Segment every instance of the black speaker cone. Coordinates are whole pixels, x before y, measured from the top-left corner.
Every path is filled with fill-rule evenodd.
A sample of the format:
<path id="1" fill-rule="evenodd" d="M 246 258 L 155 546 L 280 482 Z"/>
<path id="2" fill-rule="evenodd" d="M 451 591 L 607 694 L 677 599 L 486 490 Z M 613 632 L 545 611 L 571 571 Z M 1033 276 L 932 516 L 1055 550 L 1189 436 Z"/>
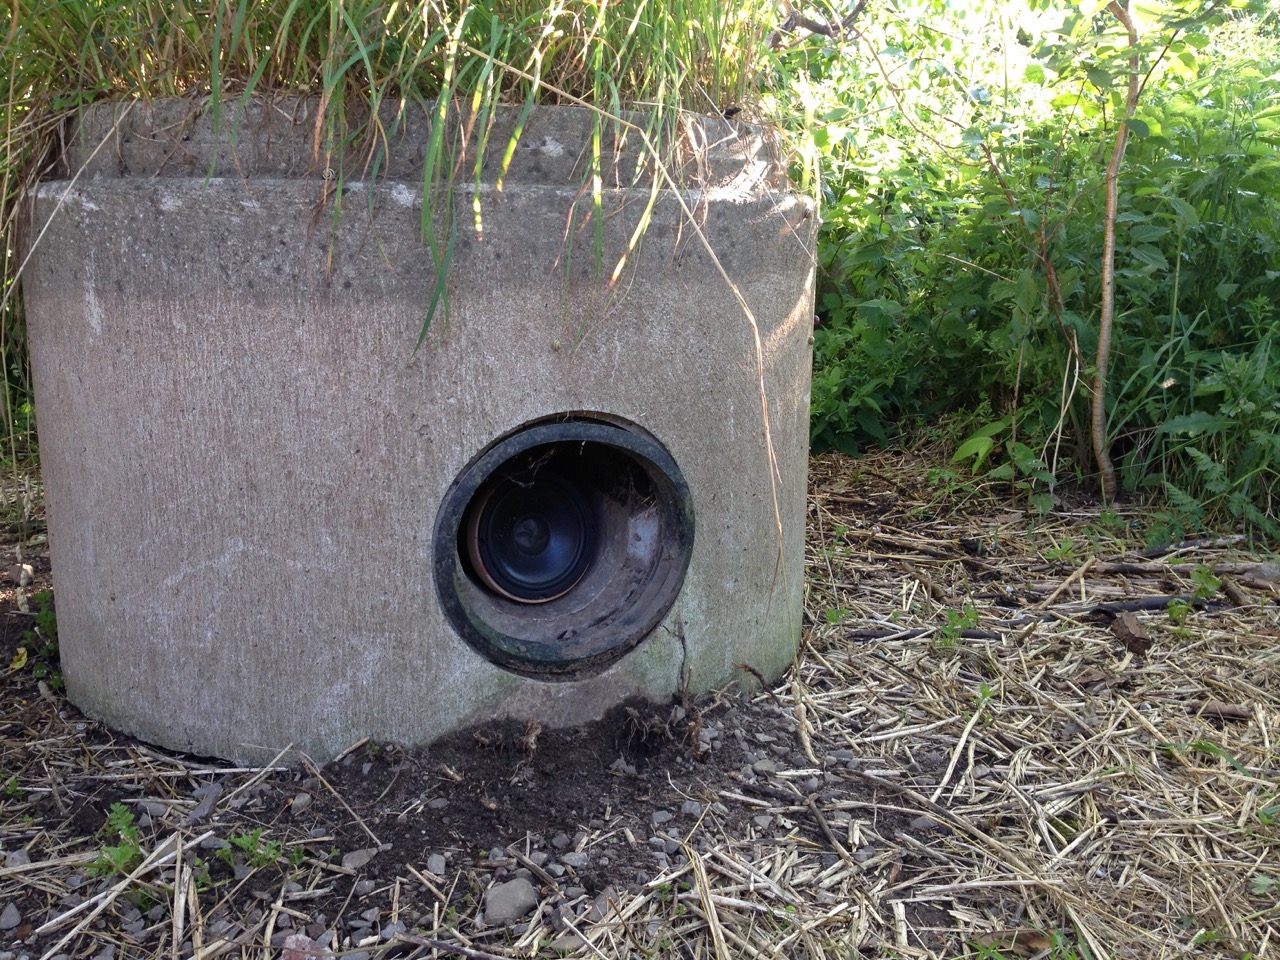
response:
<path id="1" fill-rule="evenodd" d="M 581 580 L 597 550 L 597 530 L 592 502 L 581 487 L 553 471 L 542 469 L 495 477 L 481 489 L 469 506 L 464 524 L 466 555 L 474 574 L 490 589 L 514 601 L 533 604 L 548 602 L 566 594 Z"/>

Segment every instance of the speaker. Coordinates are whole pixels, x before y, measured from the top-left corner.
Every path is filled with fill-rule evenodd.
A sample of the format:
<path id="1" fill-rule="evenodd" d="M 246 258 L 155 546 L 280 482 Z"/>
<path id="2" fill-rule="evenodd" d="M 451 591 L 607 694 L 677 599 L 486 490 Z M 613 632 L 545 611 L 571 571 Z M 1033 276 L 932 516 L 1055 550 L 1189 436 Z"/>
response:
<path id="1" fill-rule="evenodd" d="M 534 109 L 504 174 L 502 158 L 518 115 L 499 111 L 482 174 L 422 203 L 428 114 L 395 117 L 375 178 L 357 149 L 317 168 L 311 153 L 313 101 L 250 102 L 219 129 L 185 101 L 90 108 L 70 137 L 68 177 L 38 187 L 30 236 L 39 236 L 24 278 L 64 673 L 70 698 L 90 715 L 168 748 L 255 762 L 290 747 L 321 762 L 363 737 L 420 745 L 485 717 L 577 724 L 634 695 L 658 700 L 784 671 L 800 639 L 814 227 L 809 201 L 788 191 L 783 161 L 766 131 L 709 117 L 682 122 L 677 190 L 649 188 L 633 130 L 616 126 L 598 205 L 584 188 L 596 119 L 580 108 Z M 445 249 L 452 257 L 443 286 L 436 266 Z M 418 343 L 433 301 L 444 306 Z"/>

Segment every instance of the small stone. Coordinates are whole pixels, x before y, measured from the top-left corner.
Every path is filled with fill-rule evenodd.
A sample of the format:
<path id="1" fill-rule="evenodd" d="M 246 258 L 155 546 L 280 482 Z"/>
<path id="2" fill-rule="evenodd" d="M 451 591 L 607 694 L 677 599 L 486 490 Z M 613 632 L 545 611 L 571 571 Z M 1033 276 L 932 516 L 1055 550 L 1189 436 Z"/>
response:
<path id="1" fill-rule="evenodd" d="M 448 807 L 449 803 L 448 799 L 442 797 L 438 797 L 428 801 L 427 808 L 431 810 L 442 810 Z"/>
<path id="2" fill-rule="evenodd" d="M 571 839 L 566 833 L 559 833 L 551 841 L 552 847 L 559 851 L 563 851 L 569 848 L 573 844 Z"/>
<path id="3" fill-rule="evenodd" d="M 114 960 L 116 948 L 115 944 L 109 944 L 93 956 L 93 960 Z"/>
<path id="4" fill-rule="evenodd" d="M 856 849 L 853 854 L 854 860 L 859 863 L 864 863 L 872 859 L 876 856 L 877 852 L 874 846 L 869 845 L 865 845 Z"/>
<path id="5" fill-rule="evenodd" d="M 654 826 L 659 826 L 673 819 L 673 814 L 665 810 L 659 810 L 652 813 L 651 820 Z"/>
<path id="6" fill-rule="evenodd" d="M 551 863 L 546 866 L 546 870 L 552 877 L 559 878 L 563 876 L 567 872 L 564 866 L 558 863 Z"/>
<path id="7" fill-rule="evenodd" d="M 540 867 L 545 865 L 550 855 L 545 850 L 537 850 L 531 852 L 528 857 L 531 862 Z"/>
<path id="8" fill-rule="evenodd" d="M 210 816 L 223 792 L 223 787 L 215 782 L 198 787 L 192 791 L 192 796 L 199 801 L 181 822 L 182 826 L 191 826 Z"/>
<path id="9" fill-rule="evenodd" d="M 490 887 L 484 897 L 484 909 L 487 922 L 491 925 L 507 925 L 525 916 L 536 906 L 538 901 L 536 892 L 532 884 L 526 880 L 518 878 Z"/>
<path id="10" fill-rule="evenodd" d="M 777 764 L 771 759 L 766 758 L 757 761 L 752 765 L 752 769 L 758 774 L 772 774 L 777 772 Z"/>
<path id="11" fill-rule="evenodd" d="M 563 954 L 573 953 L 583 947 L 583 942 L 577 935 L 569 933 L 561 935 L 552 940 L 548 947 L 551 952 Z"/>
<path id="12" fill-rule="evenodd" d="M 341 862 L 342 867 L 352 870 L 358 870 L 368 864 L 377 851 L 374 849 L 365 848 L 352 851 L 344 855 Z"/>
<path id="13" fill-rule="evenodd" d="M 429 855 L 426 862 L 426 868 L 429 873 L 435 876 L 443 876 L 446 868 L 446 861 L 443 855 L 437 853 Z"/>
<path id="14" fill-rule="evenodd" d="M 353 886 L 353 891 L 356 896 L 363 897 L 373 892 L 377 885 L 373 880 L 366 879 L 357 882 Z"/>
<path id="15" fill-rule="evenodd" d="M 376 907 L 371 907 L 360 914 L 361 919 L 365 920 L 371 925 L 375 924 L 379 921 L 380 915 L 380 910 Z"/>
<path id="16" fill-rule="evenodd" d="M 168 805 L 158 800 L 145 799 L 140 801 L 138 805 L 139 809 L 154 818 L 163 818 L 169 811 Z"/>
<path id="17" fill-rule="evenodd" d="M 584 852 L 571 852 L 563 854 L 560 858 L 564 864 L 575 869 L 581 869 L 585 867 L 589 861 L 589 855 Z"/>
<path id="18" fill-rule="evenodd" d="M 682 846 L 679 840 L 673 839 L 666 839 L 664 842 L 664 852 L 669 855 L 674 855 L 682 849 Z"/>
<path id="19" fill-rule="evenodd" d="M 686 800 L 681 807 L 681 814 L 688 816 L 700 816 L 704 809 L 704 805 L 696 801 Z"/>
<path id="20" fill-rule="evenodd" d="M 381 938 L 385 941 L 389 941 L 401 934 L 405 933 L 407 929 L 406 925 L 400 921 L 395 921 L 382 926 L 380 933 Z"/>
<path id="21" fill-rule="evenodd" d="M 773 819 L 771 815 L 765 814 L 757 815 L 752 818 L 757 827 L 763 830 L 771 829 L 773 825 Z"/>
<path id="22" fill-rule="evenodd" d="M 596 897 L 587 913 L 585 918 L 587 922 L 592 923 L 598 922 L 608 914 L 617 898 L 617 892 L 613 886 L 606 886 L 604 890 Z"/>
<path id="23" fill-rule="evenodd" d="M 5 867 L 10 868 L 28 865 L 32 862 L 29 851 L 25 849 L 17 849 L 8 852 L 5 857 Z"/>
<path id="24" fill-rule="evenodd" d="M 294 796 L 290 807 L 292 815 L 296 815 L 306 810 L 311 806 L 313 799 L 311 794 L 306 792 L 300 792 Z"/>
<path id="25" fill-rule="evenodd" d="M 323 960 L 332 956 L 321 943 L 307 936 L 295 933 L 286 937 L 284 943 L 284 949 L 281 960 Z"/>
<path id="26" fill-rule="evenodd" d="M 13 930 L 21 924 L 22 920 L 21 914 L 17 907 L 14 903 L 8 903 L 0 912 L 0 930 L 6 931 Z"/>

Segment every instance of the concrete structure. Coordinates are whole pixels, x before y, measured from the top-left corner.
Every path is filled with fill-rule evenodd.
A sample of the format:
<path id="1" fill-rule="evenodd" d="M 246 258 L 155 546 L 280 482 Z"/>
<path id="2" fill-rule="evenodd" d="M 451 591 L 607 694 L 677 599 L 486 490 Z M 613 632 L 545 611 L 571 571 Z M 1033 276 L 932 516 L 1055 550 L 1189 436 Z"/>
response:
<path id="1" fill-rule="evenodd" d="M 437 281 L 421 208 L 429 118 L 413 115 L 392 126 L 376 165 L 361 148 L 327 157 L 313 153 L 314 103 L 254 104 L 224 121 L 229 137 L 188 101 L 95 108 L 72 138 L 66 178 L 41 185 L 28 234 L 39 239 L 24 278 L 64 673 L 70 698 L 90 715 L 165 747 L 250 761 L 291 746 L 322 762 L 363 736 L 420 745 L 478 719 L 504 715 L 558 725 L 587 721 L 633 693 L 657 699 L 744 679 L 735 661 L 776 678 L 791 661 L 800 637 L 815 223 L 806 200 L 787 192 L 783 166 L 761 131 L 711 118 L 686 124 L 677 193 L 632 183 L 640 154 L 634 130 L 605 165 L 601 210 L 593 212 L 587 169 L 593 120 L 583 109 L 539 109 L 530 117 L 500 189 L 497 180 L 515 114 L 500 113 L 479 184 L 464 170 L 453 189 L 457 217 L 446 305 L 415 352 Z M 477 524 L 443 509 L 464 472 L 525 427 L 582 423 L 601 458 L 578 471 L 592 503 L 612 495 L 600 472 L 616 447 L 623 471 L 644 489 L 595 525 L 639 542 L 656 529 L 678 546 L 652 546 L 640 576 L 662 581 L 643 617 L 612 611 L 591 655 L 547 669 L 521 662 L 522 623 L 575 616 L 571 598 L 509 601 L 489 590 L 487 614 L 468 593 L 486 593 L 465 556 Z M 704 233 L 758 325 L 761 374 L 752 322 L 698 239 Z M 517 636 L 516 653 L 486 650 L 488 621 Z M 644 218 L 650 222 L 613 286 L 609 278 Z M 451 241 L 441 202 L 432 223 L 442 245 Z M 541 625 L 533 646 L 572 638 Z M 760 399 L 768 396 L 771 463 Z"/>

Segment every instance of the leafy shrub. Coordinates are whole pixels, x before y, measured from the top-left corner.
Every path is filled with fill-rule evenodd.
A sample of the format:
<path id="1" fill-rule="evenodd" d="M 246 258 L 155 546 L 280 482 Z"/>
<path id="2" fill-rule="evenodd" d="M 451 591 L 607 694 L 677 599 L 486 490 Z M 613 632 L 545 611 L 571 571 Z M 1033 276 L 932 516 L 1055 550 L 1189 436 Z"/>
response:
<path id="1" fill-rule="evenodd" d="M 971 429 L 996 477 L 1043 486 L 1093 472 L 1086 428 L 1100 298 L 1103 186 L 1123 50 L 1072 11 L 1057 11 L 1058 29 L 1021 30 L 995 5 L 969 8 L 989 34 L 1004 35 L 1003 59 L 948 42 L 976 26 L 956 19 L 938 30 L 900 21 L 869 23 L 854 48 L 804 50 L 810 69 L 827 78 L 828 96 L 809 105 L 822 131 L 813 141 L 827 172 L 815 357 L 813 440 L 816 446 L 855 450 L 951 412 L 989 410 Z M 1280 461 L 1280 362 L 1274 332 L 1280 316 L 1280 42 L 1256 19 L 1188 23 L 1153 37 L 1167 46 L 1143 48 L 1153 68 L 1121 170 L 1116 259 L 1116 323 L 1108 398 L 1108 432 L 1126 491 L 1162 496 L 1173 517 L 1187 527 L 1224 518 L 1269 534 Z M 945 10 L 922 4 L 928 22 L 941 25 Z"/>

